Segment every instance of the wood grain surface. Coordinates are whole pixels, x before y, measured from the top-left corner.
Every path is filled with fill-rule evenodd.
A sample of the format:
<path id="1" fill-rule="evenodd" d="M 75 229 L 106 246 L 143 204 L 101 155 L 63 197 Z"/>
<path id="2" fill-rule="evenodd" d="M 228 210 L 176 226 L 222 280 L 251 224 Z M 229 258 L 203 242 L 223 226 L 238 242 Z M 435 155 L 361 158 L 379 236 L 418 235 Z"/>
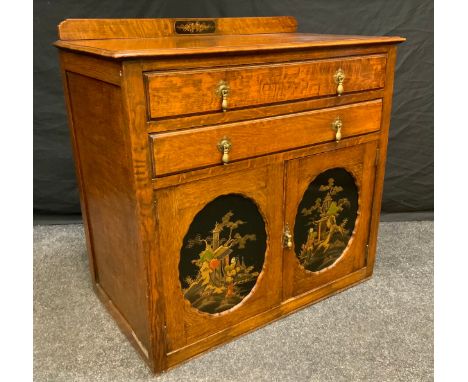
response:
<path id="1" fill-rule="evenodd" d="M 73 111 L 73 125 L 77 148 L 76 156 L 79 160 L 83 183 L 83 190 L 87 213 L 86 217 L 89 230 L 88 240 L 92 248 L 96 274 L 96 282 L 126 319 L 139 340 L 147 350 L 150 346 L 149 333 L 145 316 L 147 302 L 146 298 L 145 253 L 139 250 L 140 237 L 135 218 L 137 200 L 132 179 L 132 162 L 128 153 L 130 132 L 126 129 L 121 102 L 121 91 L 119 87 L 74 73 L 67 73 L 67 84 L 70 94 L 70 104 Z"/>
<path id="2" fill-rule="evenodd" d="M 232 18 L 187 18 L 173 19 L 169 18 L 147 19 L 68 19 L 62 22 L 58 26 L 58 35 L 61 40 L 85 40 L 108 39 L 127 39 L 164 37 L 177 35 L 174 30 L 174 23 L 177 21 L 193 22 L 200 21 L 213 21 L 217 27 L 213 34 L 219 35 L 230 34 L 253 34 L 276 33 L 290 33 L 296 31 L 297 22 L 295 18 L 287 16 L 279 16 L 275 17 L 254 17 Z"/>
<path id="3" fill-rule="evenodd" d="M 334 108 L 311 111 L 302 113 L 243 122 L 162 134 L 151 134 L 151 143 L 153 150 L 154 175 L 158 176 L 213 165 L 222 165 L 221 154 L 217 148 L 217 144 L 224 137 L 228 137 L 232 144 L 229 156 L 231 162 L 247 158 L 323 142 L 335 141 L 335 132 L 331 126 L 336 117 L 340 117 L 343 122 L 342 139 L 356 135 L 377 131 L 380 127 L 382 104 L 381 100 L 377 100 Z"/>
<path id="4" fill-rule="evenodd" d="M 205 36 L 207 35 L 130 39 L 123 39 L 115 38 L 96 40 L 59 40 L 54 44 L 60 48 L 116 59 L 127 58 L 160 57 L 214 53 L 222 54 L 227 53 L 247 53 L 281 51 L 288 49 L 319 48 L 351 46 L 359 46 L 383 44 L 392 44 L 404 41 L 401 37 L 387 37 L 340 35 L 326 35 L 291 33 L 273 33 L 271 34 L 231 35 Z"/>
<path id="5" fill-rule="evenodd" d="M 371 55 L 369 56 L 305 62 L 285 63 L 270 65 L 244 66 L 236 68 L 222 68 L 185 71 L 155 72 L 147 75 L 149 105 L 151 118 L 158 118 L 179 115 L 186 115 L 211 112 L 222 112 L 221 104 L 222 98 L 217 91 L 220 83 L 225 82 L 229 87 L 228 100 L 228 111 L 240 108 L 337 94 L 337 84 L 334 78 L 335 73 L 341 68 L 345 74 L 344 87 L 344 94 L 365 90 L 372 90 L 384 87 L 386 55 Z"/>

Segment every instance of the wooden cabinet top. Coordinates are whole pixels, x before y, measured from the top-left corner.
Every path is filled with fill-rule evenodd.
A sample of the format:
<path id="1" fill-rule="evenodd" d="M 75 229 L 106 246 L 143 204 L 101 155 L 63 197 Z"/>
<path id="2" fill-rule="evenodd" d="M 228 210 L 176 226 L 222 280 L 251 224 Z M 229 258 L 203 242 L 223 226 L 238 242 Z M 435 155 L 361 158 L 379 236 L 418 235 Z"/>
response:
<path id="1" fill-rule="evenodd" d="M 297 23 L 294 17 L 284 16 L 282 17 L 263 17 L 192 19 L 69 19 L 62 22 L 58 27 L 59 40 L 54 44 L 59 48 L 116 59 L 195 54 L 241 52 L 272 51 L 291 49 L 400 43 L 406 39 L 395 36 L 363 36 L 310 34 L 296 32 Z"/>

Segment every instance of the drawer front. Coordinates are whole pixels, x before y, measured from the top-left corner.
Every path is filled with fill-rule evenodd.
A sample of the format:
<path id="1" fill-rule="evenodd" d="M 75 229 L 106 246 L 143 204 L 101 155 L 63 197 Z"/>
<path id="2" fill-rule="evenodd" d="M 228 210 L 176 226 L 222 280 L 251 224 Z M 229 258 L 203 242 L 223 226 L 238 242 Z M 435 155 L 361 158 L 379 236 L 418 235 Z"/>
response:
<path id="1" fill-rule="evenodd" d="M 324 142 L 330 142 L 336 140 L 336 131 L 333 127 L 333 123 L 339 118 L 342 124 L 341 131 L 341 139 L 380 130 L 382 106 L 382 100 L 377 100 L 355 104 L 277 117 L 209 127 L 161 134 L 150 134 L 150 139 L 153 151 L 153 175 L 159 176 L 215 165 L 222 165 L 222 155 L 217 145 L 225 138 L 231 143 L 227 158 L 230 162 Z"/>
<path id="2" fill-rule="evenodd" d="M 215 112 L 222 112 L 222 93 L 219 88 L 224 83 L 228 88 L 225 107 L 228 111 L 235 109 L 322 96 L 338 95 L 339 90 L 343 94 L 352 92 L 382 88 L 385 84 L 386 55 L 370 55 L 350 58 L 328 59 L 302 62 L 196 70 L 156 72 L 146 74 L 150 118 L 154 119 Z M 344 76 L 340 90 L 336 75 L 340 68 Z"/>

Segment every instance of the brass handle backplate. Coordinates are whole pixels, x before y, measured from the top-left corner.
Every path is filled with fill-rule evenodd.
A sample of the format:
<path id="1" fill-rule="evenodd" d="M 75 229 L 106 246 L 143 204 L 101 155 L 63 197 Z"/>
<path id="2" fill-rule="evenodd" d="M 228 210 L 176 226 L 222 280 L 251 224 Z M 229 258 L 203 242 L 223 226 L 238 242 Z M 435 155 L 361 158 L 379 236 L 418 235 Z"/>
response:
<path id="1" fill-rule="evenodd" d="M 335 138 L 336 142 L 338 142 L 340 141 L 342 137 L 341 130 L 343 126 L 343 123 L 340 117 L 336 117 L 332 123 L 332 128 L 335 132 Z"/>
<path id="2" fill-rule="evenodd" d="M 289 226 L 290 225 L 286 224 L 284 229 L 283 238 L 283 247 L 286 248 L 291 249 L 293 245 L 292 240 L 292 235 L 290 231 Z"/>
<path id="3" fill-rule="evenodd" d="M 224 137 L 218 142 L 217 146 L 218 150 L 222 153 L 222 157 L 221 159 L 223 164 L 227 164 L 229 161 L 229 155 L 232 145 L 232 144 L 229 138 L 225 137 Z"/>
<path id="4" fill-rule="evenodd" d="M 341 96 L 344 91 L 344 88 L 343 84 L 345 77 L 344 71 L 341 68 L 337 70 L 334 76 L 334 79 L 337 85 L 337 95 L 340 96 Z"/>
<path id="5" fill-rule="evenodd" d="M 221 102 L 222 112 L 226 112 L 228 108 L 228 97 L 230 89 L 228 84 L 224 81 L 221 81 L 218 86 L 216 92 L 219 97 L 221 97 Z"/>

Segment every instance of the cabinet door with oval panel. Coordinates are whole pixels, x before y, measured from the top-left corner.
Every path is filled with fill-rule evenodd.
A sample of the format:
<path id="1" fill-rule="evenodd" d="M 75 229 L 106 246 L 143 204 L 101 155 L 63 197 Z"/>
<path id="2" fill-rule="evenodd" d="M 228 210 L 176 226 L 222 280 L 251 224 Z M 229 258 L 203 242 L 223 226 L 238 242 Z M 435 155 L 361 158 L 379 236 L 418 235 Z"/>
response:
<path id="1" fill-rule="evenodd" d="M 168 354 L 209 336 L 226 335 L 235 330 L 236 325 L 281 303 L 282 231 L 282 204 L 284 167 L 279 163 L 242 171 L 232 171 L 227 165 L 225 174 L 157 190 L 158 210 L 158 220 L 173 223 L 159 226 L 159 245 L 164 272 L 162 277 L 164 282 L 167 341 Z"/>
<path id="2" fill-rule="evenodd" d="M 286 167 L 286 202 L 285 219 L 286 225 L 284 241 L 283 296 L 285 300 L 322 287 L 362 269 L 366 266 L 366 248 L 368 240 L 371 206 L 373 195 L 377 141 L 372 141 L 367 143 L 288 161 Z"/>

